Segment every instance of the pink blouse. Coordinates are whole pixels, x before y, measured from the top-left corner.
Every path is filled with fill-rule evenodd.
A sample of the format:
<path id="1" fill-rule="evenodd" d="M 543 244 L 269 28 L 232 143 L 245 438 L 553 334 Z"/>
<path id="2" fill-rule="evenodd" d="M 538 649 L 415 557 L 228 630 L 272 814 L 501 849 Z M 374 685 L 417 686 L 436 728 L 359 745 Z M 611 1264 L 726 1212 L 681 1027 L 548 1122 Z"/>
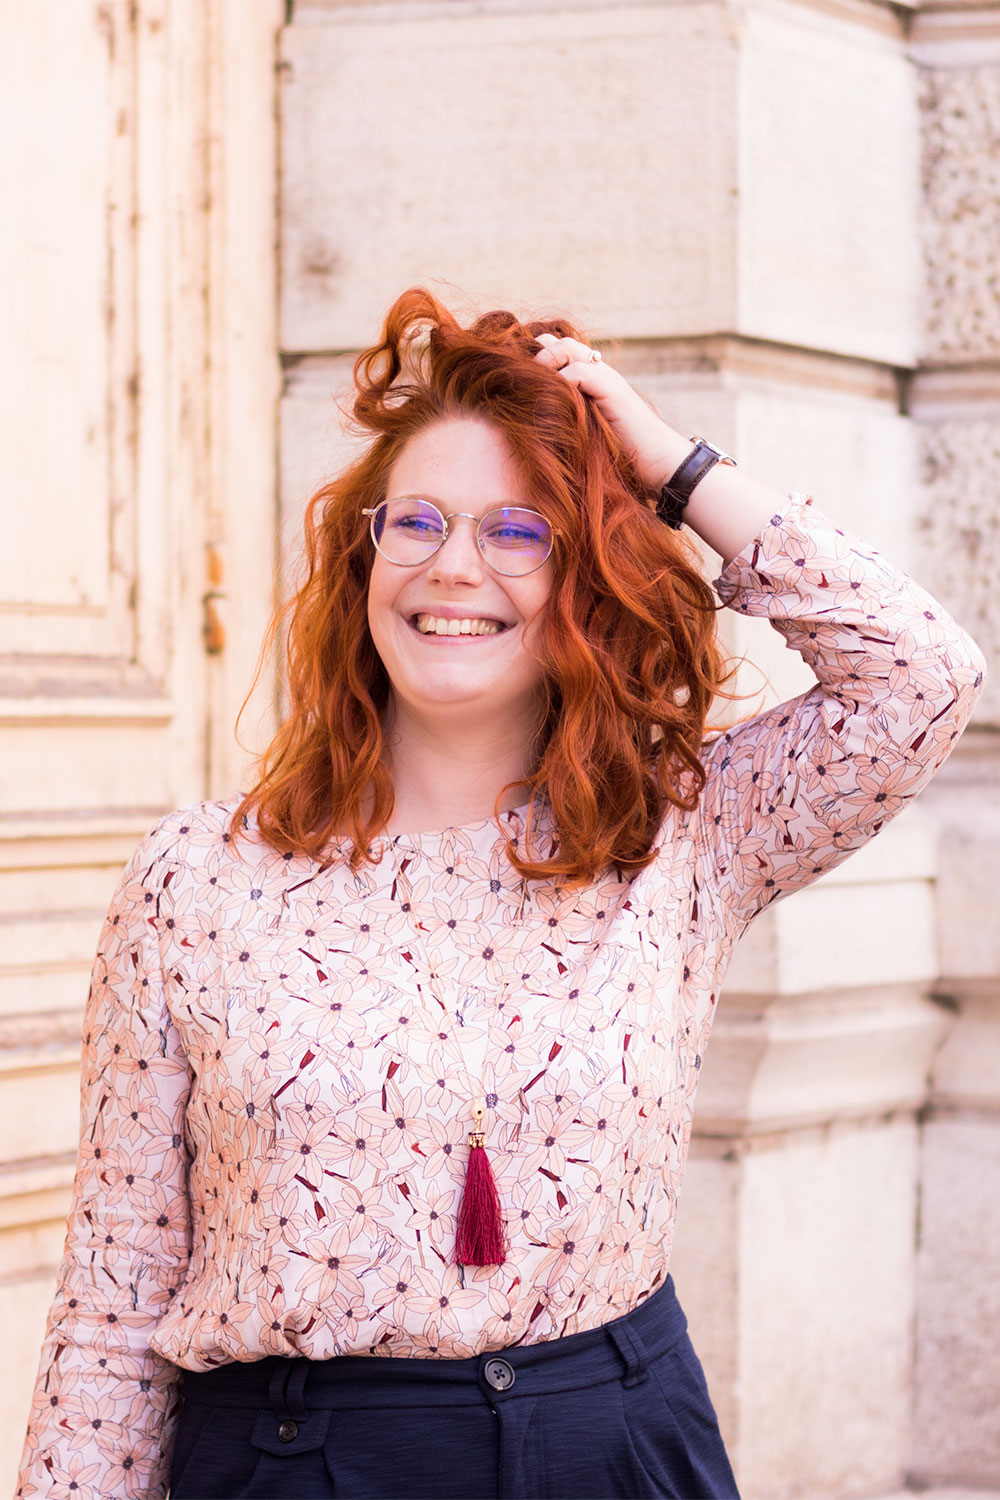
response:
<path id="1" fill-rule="evenodd" d="M 138 847 L 122 878 L 101 937 L 84 1028 L 82 1138 L 67 1241 L 40 1365 L 18 1494 L 58 1497 L 164 1496 L 179 1366 L 195 1370 L 268 1356 L 460 1357 L 587 1330 L 628 1312 L 666 1276 L 700 1067 L 733 943 L 763 906 L 806 885 L 873 837 L 933 776 L 968 720 L 985 670 L 979 648 L 922 589 L 795 495 L 715 581 L 721 599 L 744 614 L 766 617 L 817 673 L 814 688 L 710 741 L 703 752 L 709 780 L 695 812 L 668 811 L 657 838 L 655 862 L 633 879 L 608 872 L 581 893 L 534 881 L 517 923 L 520 887 L 493 822 L 377 841 L 386 857 L 359 873 L 272 850 L 253 831 L 234 845 L 225 829 L 236 801 L 204 804 L 167 815 Z M 487 1147 L 506 1217 L 511 1252 L 502 1266 L 460 1268 L 451 1263 L 472 1103 L 487 1102 Z M 510 834 L 523 840 L 525 808 L 504 815 Z"/>

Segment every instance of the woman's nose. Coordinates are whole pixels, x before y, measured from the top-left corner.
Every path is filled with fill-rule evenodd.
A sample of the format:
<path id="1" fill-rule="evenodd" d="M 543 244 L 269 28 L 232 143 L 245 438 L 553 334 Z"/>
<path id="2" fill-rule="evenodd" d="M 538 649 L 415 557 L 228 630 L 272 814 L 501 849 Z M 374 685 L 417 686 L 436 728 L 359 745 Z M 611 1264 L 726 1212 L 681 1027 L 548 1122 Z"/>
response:
<path id="1" fill-rule="evenodd" d="M 485 565 L 478 543 L 478 522 L 475 517 L 460 514 L 449 518 L 446 539 L 429 561 L 429 576 L 445 579 L 473 579 L 477 581 L 484 575 Z"/>

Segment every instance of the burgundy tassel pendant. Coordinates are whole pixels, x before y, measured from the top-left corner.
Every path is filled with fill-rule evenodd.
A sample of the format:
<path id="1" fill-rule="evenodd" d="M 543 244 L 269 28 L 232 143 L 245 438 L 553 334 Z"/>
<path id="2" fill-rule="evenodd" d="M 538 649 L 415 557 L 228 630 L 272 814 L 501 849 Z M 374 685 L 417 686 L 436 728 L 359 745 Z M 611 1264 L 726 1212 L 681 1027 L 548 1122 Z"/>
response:
<path id="1" fill-rule="evenodd" d="M 468 1134 L 467 1140 L 470 1150 L 462 1199 L 459 1211 L 454 1264 L 485 1266 L 504 1263 L 508 1247 L 501 1213 L 501 1206 L 491 1166 L 485 1148 L 485 1132 L 481 1129 L 485 1110 L 477 1106 L 473 1111 L 477 1127 Z"/>

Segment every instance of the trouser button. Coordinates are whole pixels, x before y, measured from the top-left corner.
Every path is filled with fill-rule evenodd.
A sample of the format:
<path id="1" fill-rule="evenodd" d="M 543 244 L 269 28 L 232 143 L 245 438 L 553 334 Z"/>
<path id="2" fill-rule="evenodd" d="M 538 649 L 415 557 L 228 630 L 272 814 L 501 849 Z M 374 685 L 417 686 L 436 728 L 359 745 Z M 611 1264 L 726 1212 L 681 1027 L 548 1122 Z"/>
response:
<path id="1" fill-rule="evenodd" d="M 491 1387 L 498 1391 L 508 1390 L 515 1382 L 515 1370 L 509 1362 L 501 1358 L 490 1358 L 485 1363 L 483 1370 L 484 1378 Z"/>
<path id="2" fill-rule="evenodd" d="M 295 1440 L 298 1430 L 296 1422 L 291 1420 L 284 1420 L 279 1425 L 277 1434 L 280 1441 L 284 1443 L 289 1443 Z"/>

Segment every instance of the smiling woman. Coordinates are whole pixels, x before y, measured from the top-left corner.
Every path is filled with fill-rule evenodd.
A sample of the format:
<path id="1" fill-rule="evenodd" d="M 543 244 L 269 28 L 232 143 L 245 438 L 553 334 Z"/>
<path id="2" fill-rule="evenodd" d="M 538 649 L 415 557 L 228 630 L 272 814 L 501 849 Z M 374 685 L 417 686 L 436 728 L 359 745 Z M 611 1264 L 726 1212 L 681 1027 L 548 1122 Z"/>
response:
<path id="1" fill-rule="evenodd" d="M 412 290 L 391 308 L 380 342 L 357 361 L 355 416 L 371 440 L 360 460 L 312 499 L 307 518 L 308 573 L 288 615 L 289 714 L 247 795 L 176 811 L 150 831 L 125 870 L 102 934 L 85 1024 L 81 1147 L 66 1247 L 40 1367 L 19 1495 L 163 1497 L 370 1497 L 735 1500 L 736 1484 L 668 1268 L 700 1070 L 732 948 L 759 912 L 841 863 L 928 783 L 966 723 L 983 678 L 979 649 L 919 586 L 811 505 L 748 479 L 712 444 L 676 433 L 565 323 L 491 314 L 465 329 L 426 292 Z M 725 673 L 715 636 L 720 603 L 769 620 L 815 671 L 813 689 L 714 738 L 705 720 Z M 712 593 L 681 520 L 726 559 Z"/>
<path id="2" fill-rule="evenodd" d="M 596 400 L 558 372 L 546 340 L 584 351 L 594 379 L 612 377 L 631 395 L 640 424 L 653 416 L 618 375 L 594 362 L 565 320 L 521 323 L 509 313 L 491 313 L 465 329 L 427 292 L 415 288 L 398 299 L 387 317 L 381 341 L 356 361 L 355 419 L 374 440 L 358 462 L 316 493 L 306 514 L 308 576 L 289 608 L 288 715 L 232 825 L 252 812 L 264 837 L 317 858 L 333 836 L 350 836 L 355 867 L 377 834 L 458 826 L 534 800 L 552 806 L 561 830 L 560 844 L 541 865 L 528 847 L 509 851 L 521 874 L 587 881 L 609 862 L 633 871 L 647 866 L 664 805 L 691 806 L 704 779 L 700 751 L 708 708 L 726 678 L 716 639 L 716 604 L 689 539 L 658 521 L 649 464 Z M 487 621 L 474 632 L 435 623 L 464 617 Z"/>

